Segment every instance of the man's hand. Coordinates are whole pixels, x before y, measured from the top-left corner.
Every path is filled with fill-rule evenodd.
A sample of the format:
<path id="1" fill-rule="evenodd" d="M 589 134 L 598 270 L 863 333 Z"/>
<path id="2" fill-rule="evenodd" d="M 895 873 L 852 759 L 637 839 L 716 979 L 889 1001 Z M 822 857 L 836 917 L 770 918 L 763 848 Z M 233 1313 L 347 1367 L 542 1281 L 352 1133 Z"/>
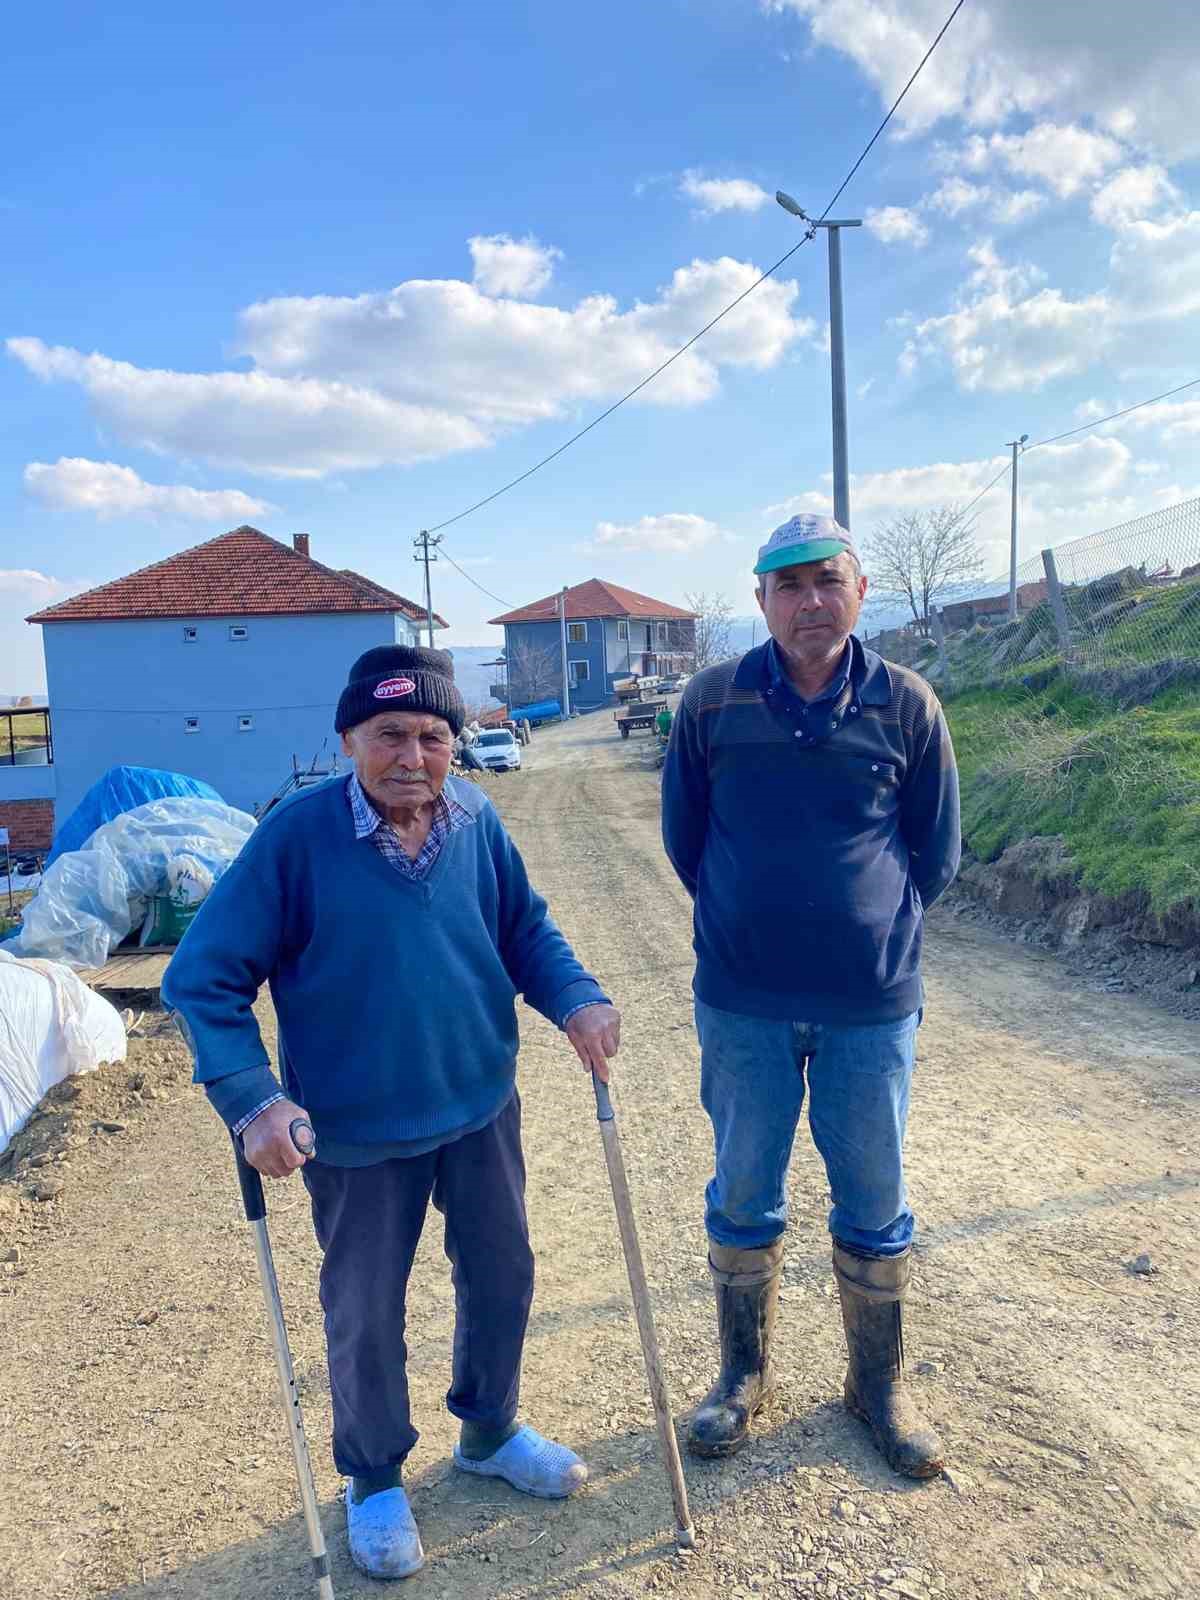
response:
<path id="1" fill-rule="evenodd" d="M 275 1102 L 262 1112 L 247 1126 L 242 1135 L 243 1152 L 247 1161 L 262 1175 L 274 1178 L 286 1178 L 310 1159 L 297 1148 L 291 1137 L 290 1126 L 298 1118 L 308 1121 L 306 1110 L 284 1098 Z"/>
<path id="2" fill-rule="evenodd" d="M 621 1016 L 618 1010 L 609 1003 L 590 1003 L 574 1013 L 566 1023 L 565 1031 L 584 1067 L 594 1072 L 601 1081 L 607 1083 L 609 1079 L 608 1060 L 619 1052 Z"/>

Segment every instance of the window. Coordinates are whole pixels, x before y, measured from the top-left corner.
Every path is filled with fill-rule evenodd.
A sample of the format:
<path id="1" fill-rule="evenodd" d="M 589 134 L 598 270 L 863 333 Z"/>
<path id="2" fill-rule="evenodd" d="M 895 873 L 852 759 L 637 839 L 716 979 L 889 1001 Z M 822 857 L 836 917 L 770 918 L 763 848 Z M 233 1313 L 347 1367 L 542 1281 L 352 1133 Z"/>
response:
<path id="1" fill-rule="evenodd" d="M 237 723 L 238 731 L 252 731 L 254 726 L 253 716 L 249 714 L 244 714 L 238 716 Z"/>
<path id="2" fill-rule="evenodd" d="M 200 719 L 196 716 L 188 716 L 184 718 L 184 730 L 185 734 L 192 734 L 200 731 Z"/>
<path id="3" fill-rule="evenodd" d="M 571 683 L 577 685 L 589 679 L 590 675 L 589 663 L 585 660 L 571 660 L 568 664 L 570 679 Z"/>
<path id="4" fill-rule="evenodd" d="M 660 622 L 657 626 L 658 630 L 658 643 L 665 646 L 669 641 L 669 628 L 668 624 L 664 622 Z"/>
<path id="5" fill-rule="evenodd" d="M 195 642 L 198 636 L 198 630 L 196 626 L 192 625 L 185 625 L 183 628 L 183 636 L 184 642 Z"/>
<path id="6" fill-rule="evenodd" d="M 230 641 L 241 641 L 248 638 L 248 628 L 244 625 L 236 625 L 230 625 L 228 632 Z"/>
<path id="7" fill-rule="evenodd" d="M 619 620 L 617 623 L 617 638 L 618 642 L 629 642 L 629 624 L 627 620 Z"/>
<path id="8" fill-rule="evenodd" d="M 476 742 L 480 747 L 491 748 L 508 747 L 514 745 L 516 741 L 510 730 L 498 730 L 481 733 Z"/>
<path id="9" fill-rule="evenodd" d="M 585 643 L 587 639 L 587 623 L 568 623 L 567 628 L 568 643 Z"/>

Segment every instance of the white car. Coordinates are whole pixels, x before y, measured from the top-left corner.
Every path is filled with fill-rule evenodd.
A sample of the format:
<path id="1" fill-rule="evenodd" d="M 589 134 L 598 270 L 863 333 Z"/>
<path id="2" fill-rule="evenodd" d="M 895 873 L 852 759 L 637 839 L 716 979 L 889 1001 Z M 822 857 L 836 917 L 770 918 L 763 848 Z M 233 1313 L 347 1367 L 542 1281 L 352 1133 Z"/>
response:
<path id="1" fill-rule="evenodd" d="M 497 771 L 520 770 L 522 763 L 520 746 L 511 731 L 506 728 L 483 731 L 472 746 L 472 751 L 483 765 L 490 770 Z"/>

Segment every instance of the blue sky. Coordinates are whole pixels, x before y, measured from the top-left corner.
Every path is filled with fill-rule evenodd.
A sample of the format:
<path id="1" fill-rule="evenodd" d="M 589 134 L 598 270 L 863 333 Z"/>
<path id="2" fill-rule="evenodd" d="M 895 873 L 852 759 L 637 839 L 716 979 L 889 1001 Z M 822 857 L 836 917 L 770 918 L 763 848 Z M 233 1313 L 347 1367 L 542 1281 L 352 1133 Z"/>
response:
<path id="1" fill-rule="evenodd" d="M 612 0 L 603 8 L 470 1 L 234 6 L 218 0 L 203 7 L 41 5 L 9 22 L 5 153 L 0 166 L 0 337 L 0 691 L 41 686 L 40 632 L 19 621 L 31 609 L 249 521 L 281 539 L 308 530 L 316 557 L 417 595 L 410 540 L 524 469 L 639 379 L 795 241 L 797 224 L 772 202 L 778 186 L 819 212 L 944 19 L 950 0 Z M 861 540 L 889 515 L 973 496 L 1002 464 L 1004 441 L 1027 431 L 1035 440 L 1200 375 L 1199 19 L 1170 0 L 1079 7 L 1070 0 L 969 0 L 896 122 L 837 208 L 869 223 L 845 242 L 854 529 Z M 824 249 L 810 244 L 670 372 L 540 475 L 446 533 L 446 548 L 474 579 L 514 606 L 595 574 L 676 602 L 693 590 L 721 591 L 748 611 L 753 550 L 785 513 L 828 503 L 830 446 Z M 1029 456 L 1023 470 L 1022 554 L 1199 493 L 1200 398 L 1180 400 Z M 502 608 L 442 562 L 434 596 L 455 644 L 500 641 L 485 620 Z M 1009 511 L 1003 484 L 981 503 L 979 533 L 991 568 L 1002 569 Z"/>

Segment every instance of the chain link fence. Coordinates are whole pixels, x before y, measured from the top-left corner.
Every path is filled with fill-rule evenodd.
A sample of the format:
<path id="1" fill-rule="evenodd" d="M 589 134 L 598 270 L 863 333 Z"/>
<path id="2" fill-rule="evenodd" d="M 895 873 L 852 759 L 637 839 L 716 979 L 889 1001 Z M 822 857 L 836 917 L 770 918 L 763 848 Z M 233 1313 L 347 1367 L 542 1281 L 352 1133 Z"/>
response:
<path id="1" fill-rule="evenodd" d="M 1008 587 L 996 583 L 989 594 L 948 604 L 939 609 L 932 638 L 889 638 L 893 659 L 907 660 L 945 691 L 1023 680 L 1042 671 L 1065 667 L 1073 677 L 1097 682 L 1123 697 L 1122 683 L 1138 691 L 1136 697 L 1176 680 L 1200 681 L 1200 501 L 1198 497 L 1031 557 L 1017 569 L 1017 619 L 1011 619 Z"/>

